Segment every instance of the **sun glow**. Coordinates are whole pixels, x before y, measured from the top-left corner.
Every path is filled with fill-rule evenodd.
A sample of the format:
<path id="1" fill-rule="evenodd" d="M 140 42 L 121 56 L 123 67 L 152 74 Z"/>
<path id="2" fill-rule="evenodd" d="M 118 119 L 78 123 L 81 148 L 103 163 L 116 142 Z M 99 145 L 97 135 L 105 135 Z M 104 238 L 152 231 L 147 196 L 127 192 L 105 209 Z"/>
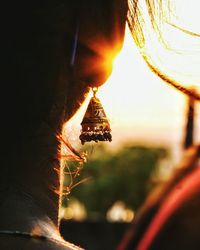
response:
<path id="1" fill-rule="evenodd" d="M 141 0 L 138 3 L 140 15 L 139 18 L 139 23 L 141 22 L 142 29 L 138 24 L 134 24 L 134 7 L 130 8 L 130 13 L 128 17 L 129 22 L 134 35 L 138 38 L 142 37 L 143 44 L 140 50 L 147 60 L 162 73 L 164 73 L 167 77 L 172 79 L 182 85 L 189 87 L 194 86 L 200 91 L 200 33 L 198 25 L 200 21 L 196 11 L 199 10 L 200 4 L 196 1 L 191 1 L 188 9 L 188 1 L 184 0 L 183 1 L 177 0 L 173 1 L 169 0 L 162 1 L 156 0 L 149 1 L 152 5 L 152 13 L 156 12 L 153 19 L 149 14 L 149 10 L 147 7 L 147 1 Z M 129 3 L 130 7 L 134 1 L 130 0 Z M 162 7 L 162 14 L 159 12 Z M 137 31 L 138 30 L 142 30 L 142 33 Z M 136 32 L 134 32 L 136 26 Z"/>
<path id="2" fill-rule="evenodd" d="M 108 80 L 101 88 L 98 93 L 111 121 L 113 129 L 116 127 L 116 132 L 121 127 L 120 137 L 127 139 L 133 136 L 133 138 L 140 140 L 152 140 L 156 138 L 159 141 L 166 137 L 165 139 L 169 138 L 169 131 L 167 130 L 170 126 L 177 130 L 178 126 L 180 128 L 183 123 L 184 100 L 185 101 L 184 96 L 173 89 L 160 80 L 156 75 L 152 73 L 142 58 L 138 50 L 134 44 L 129 30 L 127 26 L 125 39 L 123 49 L 115 61 L 112 75 Z M 118 138 L 119 134 L 117 132 L 114 138 Z M 171 133 L 172 141 L 174 136 Z"/>
<path id="3" fill-rule="evenodd" d="M 127 140 L 141 141 L 159 144 L 173 145 L 180 147 L 183 139 L 183 132 L 185 125 L 185 118 L 186 96 L 168 85 L 152 72 L 146 64 L 134 42 L 128 26 L 126 28 L 124 44 L 122 49 L 114 61 L 112 74 L 103 86 L 99 88 L 97 95 L 104 107 L 106 113 L 110 120 L 112 130 L 113 138 L 112 146 L 118 145 Z M 158 65 L 163 62 L 166 66 L 166 70 L 174 77 L 180 80 L 185 84 L 189 81 L 199 92 L 200 88 L 198 75 L 200 74 L 198 61 L 200 58 L 197 54 L 193 53 L 193 57 L 188 57 L 192 63 L 185 61 L 185 66 L 181 69 L 179 65 L 182 61 L 185 55 L 179 53 L 173 58 L 169 51 L 169 56 L 163 52 L 162 48 L 156 43 L 151 47 L 149 42 L 149 49 L 151 53 L 155 53 L 157 57 L 162 62 L 157 61 Z M 77 139 L 81 128 L 80 124 L 92 93 L 91 92 L 77 114 L 66 124 L 66 129 L 72 143 L 77 144 Z M 178 37 L 175 36 L 175 32 L 170 28 L 168 34 L 166 26 L 165 34 L 174 45 L 176 40 L 176 46 L 183 48 L 188 45 L 184 34 L 180 36 L 180 31 L 178 31 Z M 186 13 L 187 9 L 186 1 L 177 1 L 176 8 L 179 12 L 173 13 L 174 18 L 180 21 L 175 24 L 183 25 L 183 13 Z M 187 13 L 187 20 L 191 20 L 188 25 L 183 28 L 190 28 L 192 31 L 199 32 L 199 27 L 195 25 L 200 22 L 198 14 L 193 15 L 191 9 Z M 197 102 L 195 132 L 195 142 L 200 142 L 200 106 Z M 194 38 L 190 51 L 200 48 L 200 38 Z M 177 6 L 184 2 L 186 9 L 181 6 L 181 11 Z M 179 20 L 176 16 L 181 12 Z M 194 26 L 192 27 L 192 18 Z"/>

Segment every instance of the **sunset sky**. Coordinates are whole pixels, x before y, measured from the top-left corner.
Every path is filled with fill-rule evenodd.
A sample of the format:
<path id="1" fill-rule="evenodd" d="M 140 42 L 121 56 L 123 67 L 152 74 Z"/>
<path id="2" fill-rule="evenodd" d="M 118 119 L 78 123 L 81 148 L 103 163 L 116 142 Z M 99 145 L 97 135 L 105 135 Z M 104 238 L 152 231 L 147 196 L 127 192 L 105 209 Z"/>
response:
<path id="1" fill-rule="evenodd" d="M 112 74 L 105 84 L 101 87 L 97 93 L 97 97 L 101 100 L 108 118 L 109 117 L 112 130 L 113 141 L 109 143 L 109 147 L 113 147 L 121 145 L 124 141 L 129 140 L 140 143 L 146 143 L 156 145 L 165 145 L 173 148 L 174 152 L 181 149 L 183 137 L 183 131 L 185 124 L 185 118 L 186 96 L 175 89 L 169 86 L 161 80 L 153 73 L 150 70 L 139 53 L 138 49 L 135 45 L 127 25 L 124 44 L 122 49 L 114 61 Z M 66 129 L 69 139 L 72 144 L 77 144 L 77 139 L 80 133 L 81 127 L 80 125 L 92 92 L 86 100 L 82 107 L 78 112 L 66 125 Z M 196 107 L 195 130 L 195 142 L 200 142 L 200 103 L 197 103 Z M 193 23 L 191 17 L 186 28 L 188 28 L 198 31 L 200 25 L 196 23 L 198 17 L 196 9 L 192 8 L 187 14 L 194 18 Z M 180 16 L 180 24 L 184 25 L 182 19 L 187 9 L 186 1 L 180 1 L 176 0 L 177 4 L 182 2 L 182 11 L 177 12 Z M 200 86 L 198 82 L 196 87 L 199 92 Z M 175 65 L 177 63 L 173 61 Z"/>

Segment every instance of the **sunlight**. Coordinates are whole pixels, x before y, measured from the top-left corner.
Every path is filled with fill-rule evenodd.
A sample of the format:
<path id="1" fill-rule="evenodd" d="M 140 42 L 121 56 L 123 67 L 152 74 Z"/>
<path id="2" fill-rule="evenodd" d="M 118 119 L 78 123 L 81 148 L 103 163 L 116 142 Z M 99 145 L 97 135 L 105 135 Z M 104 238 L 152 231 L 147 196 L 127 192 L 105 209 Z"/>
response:
<path id="1" fill-rule="evenodd" d="M 113 142 L 109 143 L 110 147 L 114 147 L 117 145 L 121 145 L 124 141 L 131 140 L 148 143 L 159 144 L 180 148 L 182 144 L 184 127 L 185 127 L 185 118 L 186 96 L 175 89 L 169 86 L 152 72 L 146 64 L 134 42 L 128 26 L 126 26 L 125 38 L 122 50 L 117 56 L 113 64 L 112 74 L 102 87 L 100 87 L 97 96 L 101 101 L 105 111 L 110 120 L 113 138 Z M 193 56 L 188 58 L 184 53 L 177 53 L 174 58 L 169 51 L 164 52 L 163 47 L 153 40 L 154 46 L 149 43 L 149 48 L 151 53 L 156 55 L 153 59 L 157 60 L 156 63 L 164 63 L 166 72 L 170 72 L 172 76 L 180 80 L 185 84 L 189 84 L 187 79 L 191 79 L 190 85 L 195 86 L 199 91 L 199 66 L 198 61 L 200 57 L 193 52 Z M 79 111 L 66 125 L 66 131 L 72 144 L 80 146 L 80 142 L 77 141 L 81 128 L 80 124 L 92 94 L 90 93 Z M 165 28 L 164 33 L 169 43 L 173 43 L 174 48 L 184 48 L 190 44 L 186 39 L 184 34 L 180 36 L 180 31 L 176 32 L 168 24 Z M 185 27 L 199 33 L 196 25 L 198 16 L 191 11 L 187 11 L 187 22 L 190 18 L 189 26 Z M 179 10 L 178 7 L 183 1 L 177 1 L 176 9 L 180 11 L 174 12 L 172 20 L 176 25 L 175 20 L 179 20 L 179 24 L 182 25 L 184 15 L 183 6 Z M 197 118 L 200 116 L 200 106 L 198 102 L 196 113 L 195 143 L 200 140 L 200 119 Z M 194 38 L 191 43 L 190 52 L 200 47 L 199 38 Z M 184 5 L 187 9 L 186 1 L 184 1 Z M 180 13 L 180 19 L 176 18 Z M 192 27 L 192 15 L 194 27 Z"/>
<path id="2" fill-rule="evenodd" d="M 194 33 L 196 33 L 200 34 L 199 17 L 200 2 L 195 0 L 190 0 L 188 6 L 188 0 L 177 0 L 172 2 L 173 7 L 172 12 L 172 17 L 176 23 L 179 27 L 183 27 L 186 30 L 188 30 Z"/>
<path id="3" fill-rule="evenodd" d="M 199 1 L 191 1 L 188 9 L 188 1 L 184 1 L 177 0 L 175 1 L 169 1 L 170 14 L 166 13 L 162 20 L 156 20 L 160 27 L 162 34 L 155 32 L 153 32 L 150 18 L 145 16 L 145 7 L 142 5 L 142 9 L 145 22 L 145 38 L 146 40 L 145 45 L 142 49 L 144 52 L 154 65 L 168 76 L 179 82 L 180 85 L 190 87 L 195 87 L 200 93 L 200 40 L 199 25 L 200 19 L 197 11 L 200 7 Z M 164 1 L 162 5 L 166 5 L 166 1 Z M 141 1 L 142 4 L 144 1 Z"/>
<path id="4" fill-rule="evenodd" d="M 87 215 L 87 213 L 84 204 L 83 204 L 74 198 L 70 198 L 68 202 L 68 206 L 66 207 L 63 206 L 61 209 L 61 211 L 60 215 L 62 219 L 69 220 L 73 220 L 71 219 L 78 221 L 82 221 L 86 219 Z"/>
<path id="5" fill-rule="evenodd" d="M 130 210 L 132 209 L 127 208 L 123 201 L 116 201 L 108 211 L 107 213 L 107 217 L 108 221 L 113 222 L 125 222 L 129 223 L 133 220 L 134 216 L 134 211 Z"/>
<path id="6" fill-rule="evenodd" d="M 100 89 L 98 94 L 111 120 L 112 127 L 121 127 L 121 131 L 120 134 L 126 137 L 131 137 L 144 140 L 145 139 L 153 139 L 164 138 L 166 129 L 174 126 L 175 130 L 178 126 L 181 130 L 181 124 L 183 124 L 183 117 L 185 97 L 175 90 L 167 85 L 152 73 L 142 58 L 133 42 L 129 29 L 127 26 L 125 40 L 123 49 L 115 61 L 112 75 L 104 85 Z M 168 132 L 165 139 L 169 138 Z M 169 139 L 173 141 L 173 136 Z M 130 135 L 130 130 L 132 131 Z"/>

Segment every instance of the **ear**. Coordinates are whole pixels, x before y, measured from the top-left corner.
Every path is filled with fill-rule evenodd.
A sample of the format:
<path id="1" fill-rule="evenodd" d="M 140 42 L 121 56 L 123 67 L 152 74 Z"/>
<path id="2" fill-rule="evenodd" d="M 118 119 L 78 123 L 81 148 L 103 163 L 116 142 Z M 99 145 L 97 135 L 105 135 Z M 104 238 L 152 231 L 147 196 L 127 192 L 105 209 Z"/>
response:
<path id="1" fill-rule="evenodd" d="M 126 0 L 109 0 L 105 1 L 99 0 L 86 0 L 78 6 L 76 15 L 78 16 L 77 25 L 77 34 L 76 54 L 74 59 L 73 70 L 77 78 L 93 87 L 98 87 L 106 81 L 112 72 L 112 63 L 116 55 L 118 54 L 122 47 L 124 39 L 126 19 L 128 6 Z"/>

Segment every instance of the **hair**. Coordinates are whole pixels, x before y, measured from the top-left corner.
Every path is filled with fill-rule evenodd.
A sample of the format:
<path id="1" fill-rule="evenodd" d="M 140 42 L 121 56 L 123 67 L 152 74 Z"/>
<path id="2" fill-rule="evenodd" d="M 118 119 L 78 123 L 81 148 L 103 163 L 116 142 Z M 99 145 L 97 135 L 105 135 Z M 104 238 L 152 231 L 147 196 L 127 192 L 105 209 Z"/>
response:
<path id="1" fill-rule="evenodd" d="M 142 244 L 148 244 L 148 249 L 196 249 L 199 244 L 199 222 L 200 218 L 199 209 L 199 188 L 200 184 L 199 179 L 200 174 L 198 161 L 200 156 L 200 145 L 198 146 L 194 146 L 187 149 L 180 163 L 176 167 L 172 175 L 166 180 L 160 183 L 147 197 L 137 213 L 133 222 L 125 233 L 117 246 L 117 250 L 139 249 L 138 246 Z M 187 232 L 187 237 L 185 237 L 185 232 Z M 147 249 L 144 246 L 142 249 Z M 149 242 L 149 236 L 151 240 Z"/>
<path id="2" fill-rule="evenodd" d="M 44 154 L 48 148 L 43 145 L 36 145 L 36 141 L 40 142 L 40 138 L 52 134 L 60 136 L 63 124 L 73 116 L 83 102 L 91 86 L 98 86 L 104 83 L 112 71 L 112 65 L 106 69 L 107 58 L 104 54 L 104 45 L 110 51 L 114 50 L 113 57 L 121 48 L 123 43 L 127 10 L 127 2 L 122 0 L 112 1 L 95 1 L 91 0 L 81 1 L 58 1 L 52 0 L 47 2 L 35 2 L 13 1 L 3 4 L 2 8 L 4 21 L 1 25 L 2 39 L 2 52 L 1 57 L 3 68 L 1 94 L 1 102 L 3 122 L 1 123 L 2 133 L 1 140 L 3 147 L 1 162 L 2 167 L 1 172 L 2 184 L 11 185 L 14 178 L 27 173 L 36 170 L 28 168 L 27 164 L 21 164 L 25 156 L 29 154 L 35 155 L 35 161 L 37 161 L 37 154 Z M 73 63 L 72 58 L 75 37 L 78 25 L 79 30 L 77 46 Z M 60 161 L 55 154 L 55 159 L 49 159 L 48 164 Z M 61 141 L 57 140 L 56 145 L 59 151 Z M 90 66 L 95 64 L 95 68 Z"/>
<path id="3" fill-rule="evenodd" d="M 192 63 L 198 65 L 200 64 L 199 57 L 197 56 L 200 45 L 198 47 L 200 34 L 196 32 L 193 32 L 175 24 L 176 18 L 174 13 L 175 9 L 173 5 L 173 1 L 167 0 L 168 1 L 158 0 L 128 0 L 128 10 L 127 21 L 136 45 L 137 45 L 142 56 L 149 67 L 152 71 L 166 83 L 187 95 L 192 97 L 198 101 L 200 101 L 200 95 L 194 87 L 199 81 L 199 69 L 193 73 L 189 71 L 189 67 Z M 175 38 L 187 39 L 187 46 L 177 47 L 175 39 L 171 40 L 167 36 L 165 31 L 166 27 L 173 33 Z M 170 64 L 170 60 L 166 61 L 169 56 L 172 64 L 174 59 L 180 59 L 174 70 Z M 159 51 L 153 48 L 156 43 L 160 48 L 161 53 L 162 51 L 162 57 L 159 58 Z M 183 72 L 184 67 L 184 74 L 186 79 L 182 78 Z M 186 78 L 188 74 L 189 78 Z M 189 87 L 185 87 L 189 84 Z"/>
<path id="4" fill-rule="evenodd" d="M 168 180 L 158 185 L 150 194 L 138 211 L 134 220 L 130 227 L 123 236 L 117 247 L 118 250 L 141 249 L 198 249 L 199 243 L 199 223 L 200 219 L 199 212 L 199 179 L 198 175 L 200 174 L 199 167 L 200 149 L 200 145 L 194 145 L 184 151 L 184 156 L 182 160 Z M 194 100 L 200 101 L 200 93 L 192 86 L 200 81 L 195 82 L 200 76 L 200 72 L 198 67 L 195 77 L 187 68 L 186 70 L 190 78 L 189 81 L 181 77 L 183 70 L 178 71 L 180 65 L 196 63 L 196 65 L 200 65 L 198 50 L 200 46 L 199 40 L 200 34 L 186 29 L 173 23 L 173 1 L 168 0 L 164 1 L 160 0 L 128 0 L 128 12 L 127 21 L 135 43 L 145 61 L 151 70 L 166 83 L 178 90 L 187 96 L 194 98 Z M 167 39 L 164 29 L 165 24 L 180 37 L 182 35 L 188 39 L 188 46 L 179 48 L 174 46 L 176 44 Z M 181 56 L 180 64 L 175 66 L 175 70 L 179 73 L 175 75 L 171 68 L 170 61 L 165 61 L 165 55 L 171 55 L 170 59 L 173 60 Z M 153 50 L 154 43 L 158 44 L 163 52 L 164 58 L 158 62 L 158 51 Z M 193 51 L 192 46 L 194 41 L 196 42 Z M 186 87 L 188 82 L 190 82 L 190 87 Z M 195 56 L 195 61 L 190 60 Z M 149 40 L 149 36 L 154 38 Z"/>

